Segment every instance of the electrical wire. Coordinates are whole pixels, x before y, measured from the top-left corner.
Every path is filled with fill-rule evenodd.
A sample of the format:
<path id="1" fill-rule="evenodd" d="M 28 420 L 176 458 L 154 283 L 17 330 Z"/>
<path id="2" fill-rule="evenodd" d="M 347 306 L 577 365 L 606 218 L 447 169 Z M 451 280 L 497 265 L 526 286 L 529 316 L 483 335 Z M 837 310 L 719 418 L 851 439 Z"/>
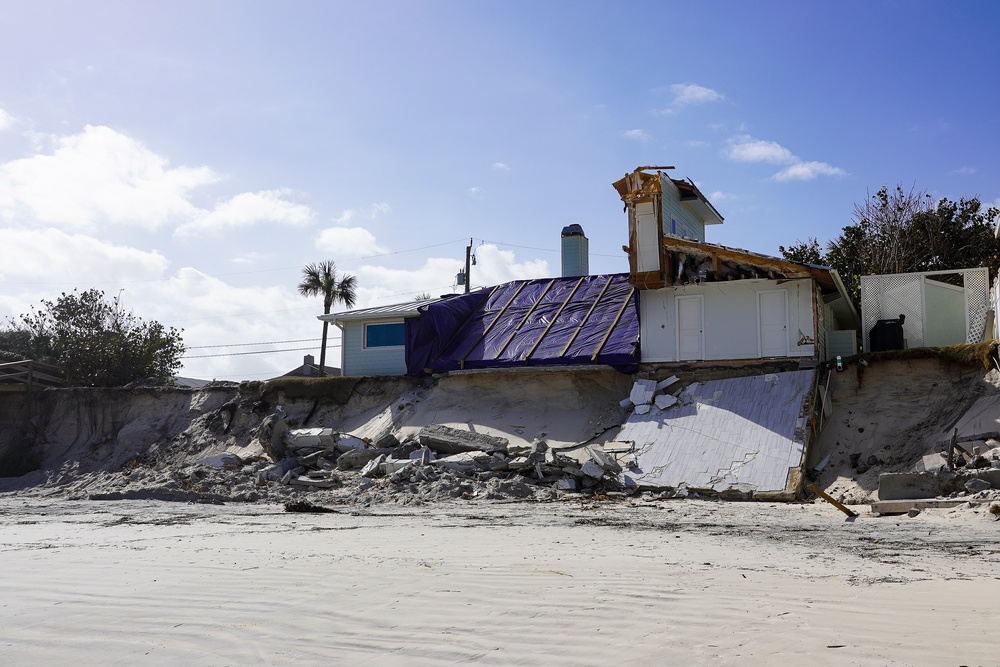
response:
<path id="1" fill-rule="evenodd" d="M 302 348 L 294 348 L 275 350 L 268 350 L 228 353 L 207 355 L 185 356 L 181 359 L 196 359 L 241 356 L 259 354 L 281 353 L 285 352 L 296 351 L 313 350 L 313 347 L 306 347 Z M 339 348 L 340 344 L 328 344 L 327 348 Z"/>
<path id="2" fill-rule="evenodd" d="M 277 341 L 271 341 L 255 343 L 219 344 L 213 345 L 187 346 L 187 350 L 196 349 L 200 349 L 222 347 L 240 347 L 260 345 L 289 344 L 289 343 L 310 342 L 321 341 L 321 338 L 312 338 L 310 339 L 301 339 Z"/>

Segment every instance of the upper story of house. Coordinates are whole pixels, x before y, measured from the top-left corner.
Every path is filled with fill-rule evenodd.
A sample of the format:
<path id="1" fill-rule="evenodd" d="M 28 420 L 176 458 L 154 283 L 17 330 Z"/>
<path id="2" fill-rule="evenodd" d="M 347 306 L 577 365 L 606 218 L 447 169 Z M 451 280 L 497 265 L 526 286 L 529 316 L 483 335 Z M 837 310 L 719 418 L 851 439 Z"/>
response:
<path id="1" fill-rule="evenodd" d="M 643 166 L 636 169 L 613 184 L 625 204 L 628 217 L 630 274 L 635 285 L 643 285 L 661 274 L 664 264 L 664 238 L 681 238 L 701 242 L 706 242 L 706 226 L 723 223 L 723 218 L 692 181 L 671 178 L 666 172 L 674 167 Z M 653 282 L 663 284 L 662 276 Z"/>

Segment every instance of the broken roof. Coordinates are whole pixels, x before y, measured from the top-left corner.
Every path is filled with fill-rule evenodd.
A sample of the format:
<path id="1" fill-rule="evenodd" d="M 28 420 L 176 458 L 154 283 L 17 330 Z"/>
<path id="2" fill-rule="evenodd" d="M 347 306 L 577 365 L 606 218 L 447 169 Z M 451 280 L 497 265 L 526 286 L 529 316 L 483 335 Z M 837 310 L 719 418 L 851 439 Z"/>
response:
<path id="1" fill-rule="evenodd" d="M 636 168 L 633 172 L 614 182 L 613 186 L 626 204 L 652 200 L 653 196 L 661 196 L 663 188 L 661 176 L 667 180 L 677 189 L 681 203 L 687 206 L 701 218 L 705 224 L 722 224 L 724 219 L 704 195 L 690 179 L 674 179 L 660 172 L 675 168 L 671 166 L 642 166 Z M 656 170 L 656 174 L 645 173 L 651 170 Z"/>
<path id="2" fill-rule="evenodd" d="M 519 366 L 601 364 L 627 368 L 639 362 L 639 334 L 638 311 L 635 289 L 628 283 L 627 274 L 615 274 L 516 281 L 421 306 L 419 318 L 407 320 L 406 342 L 408 374 L 419 375 L 466 369 L 498 368 Z"/>

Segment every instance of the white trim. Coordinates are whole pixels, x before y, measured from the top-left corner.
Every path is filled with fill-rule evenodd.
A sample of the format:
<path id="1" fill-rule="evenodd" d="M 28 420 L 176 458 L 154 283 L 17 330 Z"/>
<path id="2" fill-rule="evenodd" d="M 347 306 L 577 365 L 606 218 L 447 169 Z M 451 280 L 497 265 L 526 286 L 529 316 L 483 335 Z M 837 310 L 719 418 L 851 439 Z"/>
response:
<path id="1" fill-rule="evenodd" d="M 362 322 L 362 350 L 392 350 L 405 348 L 405 321 L 401 318 L 374 320 L 370 322 Z M 404 344 L 400 345 L 368 346 L 367 331 L 369 325 L 386 325 L 388 324 L 399 324 L 404 325 Z"/>

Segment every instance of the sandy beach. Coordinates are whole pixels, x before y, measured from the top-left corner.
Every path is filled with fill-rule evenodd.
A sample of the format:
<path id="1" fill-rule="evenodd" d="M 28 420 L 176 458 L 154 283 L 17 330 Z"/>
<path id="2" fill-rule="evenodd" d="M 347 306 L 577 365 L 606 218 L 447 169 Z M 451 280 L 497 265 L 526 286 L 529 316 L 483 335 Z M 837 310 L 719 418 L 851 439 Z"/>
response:
<path id="1" fill-rule="evenodd" d="M 325 664 L 378 665 L 603 665 L 620 663 L 678 665 L 771 665 L 802 661 L 815 665 L 1000 665 L 992 630 L 997 615 L 992 606 L 1000 591 L 1000 527 L 984 506 L 924 511 L 917 517 L 863 515 L 851 521 L 827 504 L 741 503 L 699 500 L 529 503 L 443 503 L 414 507 L 344 508 L 328 514 L 290 513 L 273 504 L 216 505 L 143 501 L 106 502 L 7 498 L 0 500 L 0 660 L 6 665 L 302 665 Z"/>

